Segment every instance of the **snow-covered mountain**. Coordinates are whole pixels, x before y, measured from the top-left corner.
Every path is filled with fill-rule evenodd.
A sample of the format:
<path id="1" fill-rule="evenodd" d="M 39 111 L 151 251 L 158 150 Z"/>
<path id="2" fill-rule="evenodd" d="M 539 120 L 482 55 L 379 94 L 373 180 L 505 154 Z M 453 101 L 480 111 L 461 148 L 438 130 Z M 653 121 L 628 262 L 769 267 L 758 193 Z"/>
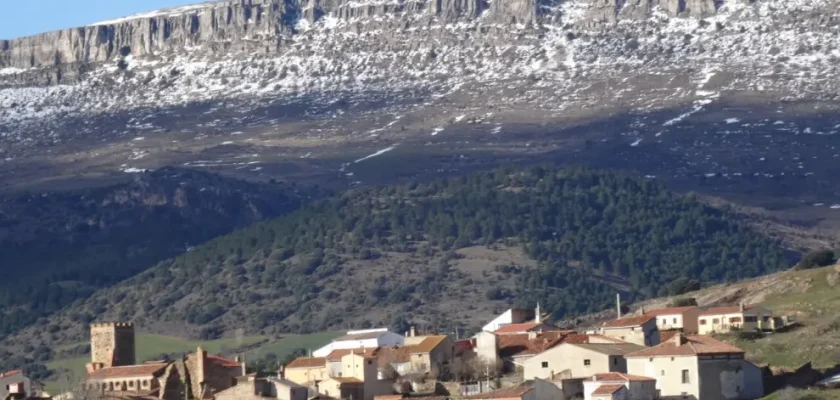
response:
<path id="1" fill-rule="evenodd" d="M 158 11 L 0 43 L 0 179 L 12 185 L 47 173 L 72 176 L 154 168 L 167 164 L 220 169 L 261 176 L 310 175 L 300 165 L 352 182 L 365 181 L 354 167 L 388 155 L 405 158 L 408 153 L 433 152 L 445 160 L 406 173 L 471 167 L 502 155 L 511 161 L 538 156 L 629 169 L 689 186 L 708 185 L 711 192 L 742 191 L 749 186 L 770 194 L 791 179 L 800 201 L 829 207 L 840 202 L 838 192 L 819 187 L 834 183 L 838 153 L 833 138 L 839 130 L 840 0 L 308 0 L 235 0 Z"/>

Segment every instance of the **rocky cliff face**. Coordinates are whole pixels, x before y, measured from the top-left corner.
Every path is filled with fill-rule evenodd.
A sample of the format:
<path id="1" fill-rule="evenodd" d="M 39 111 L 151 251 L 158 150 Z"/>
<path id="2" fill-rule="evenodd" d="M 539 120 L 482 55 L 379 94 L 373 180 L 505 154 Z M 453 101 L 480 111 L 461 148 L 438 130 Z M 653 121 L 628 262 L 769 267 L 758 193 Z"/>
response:
<path id="1" fill-rule="evenodd" d="M 411 22 L 414 27 L 435 23 L 468 22 L 479 20 L 498 23 L 530 25 L 564 18 L 551 10 L 563 2 L 558 0 L 388 0 L 361 1 L 353 0 L 236 0 L 211 3 L 153 12 L 101 23 L 10 40 L 0 41 L 0 68 L 55 68 L 55 81 L 59 83 L 67 72 L 75 76 L 81 69 L 80 65 L 101 63 L 128 55 L 139 57 L 198 48 L 213 54 L 246 53 L 275 53 L 297 32 L 301 19 L 313 24 L 328 16 L 347 21 L 358 19 L 396 19 L 396 27 Z M 623 19 L 645 19 L 658 9 L 672 16 L 701 17 L 713 15 L 724 2 L 716 0 L 590 0 L 584 6 L 587 14 L 577 23 L 589 27 L 614 23 Z M 748 0 L 727 0 L 735 2 Z"/>

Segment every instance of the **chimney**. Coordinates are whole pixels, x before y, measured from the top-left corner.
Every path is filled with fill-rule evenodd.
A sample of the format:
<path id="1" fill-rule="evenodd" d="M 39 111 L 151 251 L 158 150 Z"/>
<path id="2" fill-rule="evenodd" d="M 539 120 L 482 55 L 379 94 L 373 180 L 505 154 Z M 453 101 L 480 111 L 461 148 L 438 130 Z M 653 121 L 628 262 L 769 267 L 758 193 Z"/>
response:
<path id="1" fill-rule="evenodd" d="M 280 365 L 278 369 L 278 378 L 282 379 L 286 378 L 285 377 L 284 365 Z"/>
<path id="2" fill-rule="evenodd" d="M 529 340 L 533 340 L 537 338 L 538 334 L 538 332 L 534 331 L 529 331 L 528 334 L 528 338 Z"/>
<path id="3" fill-rule="evenodd" d="M 621 304 L 620 293 L 617 293 L 616 298 L 617 314 L 617 318 L 615 319 L 621 319 L 622 314 L 621 309 Z"/>
<path id="4" fill-rule="evenodd" d="M 684 344 L 684 339 L 683 334 L 678 332 L 674 336 L 671 340 L 675 345 L 675 346 L 679 347 Z"/>
<path id="5" fill-rule="evenodd" d="M 745 306 L 743 301 L 742 300 L 739 304 L 739 308 L 740 312 L 744 312 L 745 310 Z"/>
<path id="6" fill-rule="evenodd" d="M 240 357 L 237 357 L 237 361 L 240 362 L 241 368 L 241 374 L 242 376 L 246 376 L 247 374 L 247 366 L 245 361 L 244 354 Z"/>
<path id="7" fill-rule="evenodd" d="M 535 322 L 538 324 L 542 323 L 541 322 L 541 311 L 539 302 L 538 301 L 536 306 L 535 313 Z"/>
<path id="8" fill-rule="evenodd" d="M 410 335 L 411 337 L 415 337 L 416 335 L 416 331 L 414 326 L 412 325 L 410 329 Z"/>
<path id="9" fill-rule="evenodd" d="M 206 357 L 206 353 L 201 346 L 198 346 L 196 353 L 196 366 L 195 381 L 201 384 L 205 382 Z M 204 392 L 204 388 L 202 386 L 202 397 Z"/>
<path id="10" fill-rule="evenodd" d="M 644 306 L 641 306 L 640 309 L 640 315 L 645 315 L 645 311 Z"/>

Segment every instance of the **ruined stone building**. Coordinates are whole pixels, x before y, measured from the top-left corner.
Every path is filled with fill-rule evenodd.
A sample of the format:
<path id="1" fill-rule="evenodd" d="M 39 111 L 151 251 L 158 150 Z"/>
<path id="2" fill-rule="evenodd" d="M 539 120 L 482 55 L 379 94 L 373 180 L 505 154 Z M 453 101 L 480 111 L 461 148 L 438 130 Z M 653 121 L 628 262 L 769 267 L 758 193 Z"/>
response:
<path id="1" fill-rule="evenodd" d="M 97 323 L 91 325 L 91 362 L 86 365 L 87 370 L 86 389 L 105 394 L 110 397 L 119 398 L 180 400 L 213 398 L 214 394 L 230 388 L 236 384 L 238 377 L 245 375 L 245 364 L 236 360 L 230 360 L 217 356 L 209 355 L 200 346 L 195 352 L 173 361 L 152 361 L 137 365 L 135 357 L 135 336 L 134 325 L 130 323 Z"/>

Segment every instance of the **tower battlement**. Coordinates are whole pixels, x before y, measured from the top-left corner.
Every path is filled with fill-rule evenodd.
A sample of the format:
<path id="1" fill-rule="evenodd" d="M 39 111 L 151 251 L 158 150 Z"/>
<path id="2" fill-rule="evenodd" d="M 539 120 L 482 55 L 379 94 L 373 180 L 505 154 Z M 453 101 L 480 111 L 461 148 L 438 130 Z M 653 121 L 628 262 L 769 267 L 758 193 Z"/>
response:
<path id="1" fill-rule="evenodd" d="M 92 364 L 98 364 L 104 367 L 110 367 L 130 365 L 135 364 L 135 331 L 134 324 L 130 322 L 99 322 L 90 325 L 91 348 L 91 360 Z"/>

